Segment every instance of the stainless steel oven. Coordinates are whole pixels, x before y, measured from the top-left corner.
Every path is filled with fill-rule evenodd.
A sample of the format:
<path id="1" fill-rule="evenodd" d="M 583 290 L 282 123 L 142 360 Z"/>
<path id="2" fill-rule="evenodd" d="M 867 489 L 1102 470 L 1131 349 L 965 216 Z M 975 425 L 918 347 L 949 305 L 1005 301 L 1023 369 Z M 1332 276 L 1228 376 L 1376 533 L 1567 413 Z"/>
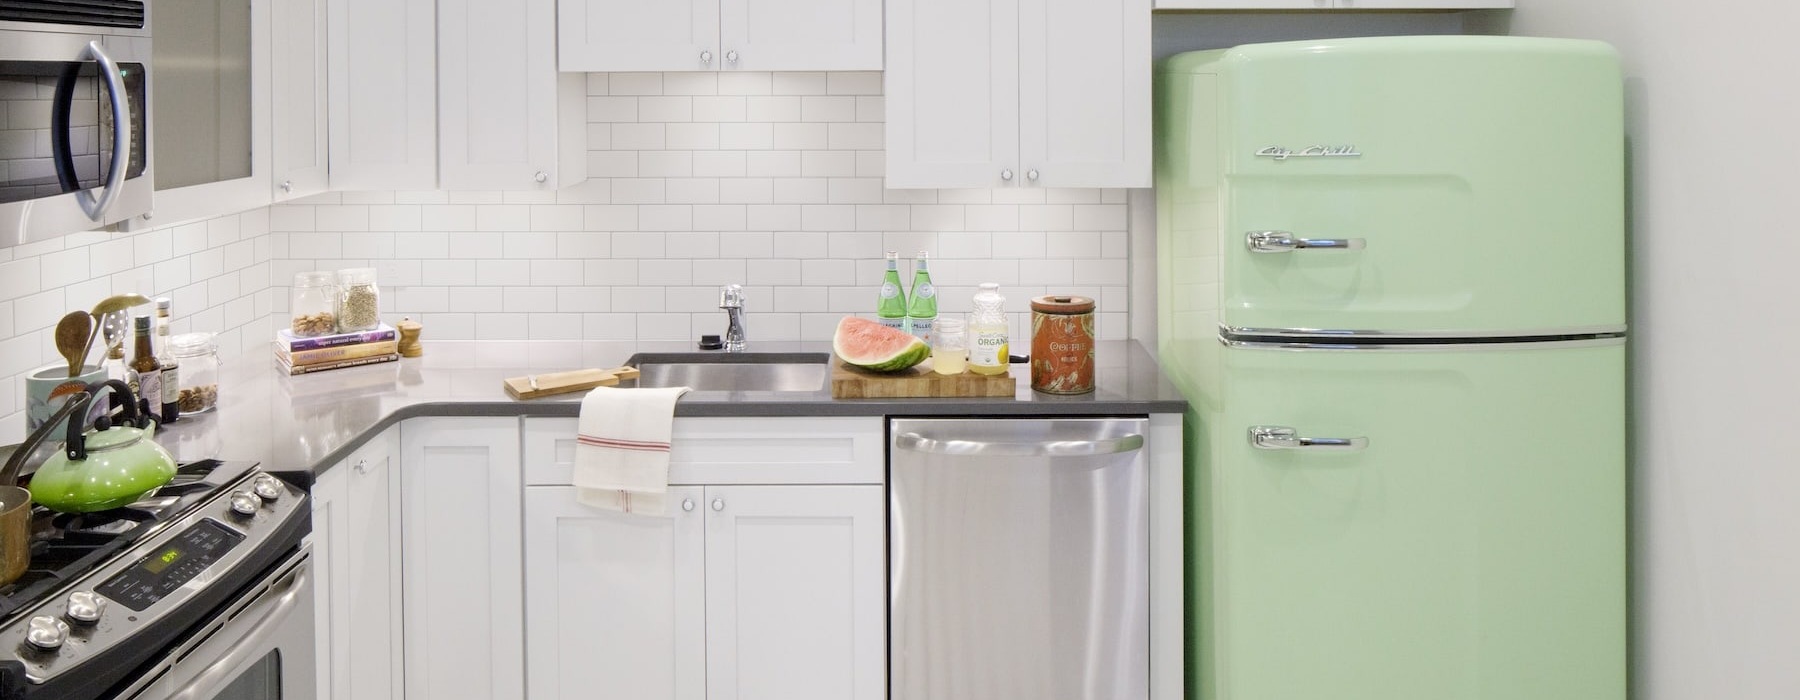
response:
<path id="1" fill-rule="evenodd" d="M 150 668 L 119 697 L 128 700 L 307 700 L 317 697 L 312 566 L 308 546 L 222 610 L 190 638 Z"/>
<path id="2" fill-rule="evenodd" d="M 0 248 L 38 241 L 119 222 L 150 210 L 153 186 L 149 108 L 151 39 L 144 0 L 0 0 Z"/>

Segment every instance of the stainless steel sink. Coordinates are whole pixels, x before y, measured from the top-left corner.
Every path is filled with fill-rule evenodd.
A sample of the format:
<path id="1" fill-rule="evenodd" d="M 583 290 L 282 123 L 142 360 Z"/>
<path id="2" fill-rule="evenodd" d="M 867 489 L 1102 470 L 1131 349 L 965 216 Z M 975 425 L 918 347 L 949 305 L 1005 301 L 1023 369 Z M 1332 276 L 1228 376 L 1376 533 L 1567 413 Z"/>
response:
<path id="1" fill-rule="evenodd" d="M 686 386 L 698 391 L 757 392 L 815 392 L 823 389 L 829 374 L 828 353 L 642 353 L 629 358 L 626 364 L 637 367 L 642 372 L 636 384 L 640 387 L 663 387 Z"/>

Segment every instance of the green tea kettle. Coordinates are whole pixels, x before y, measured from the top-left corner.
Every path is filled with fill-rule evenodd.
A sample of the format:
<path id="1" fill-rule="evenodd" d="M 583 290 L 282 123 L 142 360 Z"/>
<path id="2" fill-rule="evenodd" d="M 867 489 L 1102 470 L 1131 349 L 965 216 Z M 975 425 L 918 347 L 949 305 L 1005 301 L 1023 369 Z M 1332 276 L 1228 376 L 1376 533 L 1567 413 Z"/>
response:
<path id="1" fill-rule="evenodd" d="M 178 468 L 171 454 L 153 440 L 155 422 L 140 409 L 128 386 L 118 379 L 91 384 L 80 407 L 71 414 L 67 422 L 67 436 L 62 451 L 48 459 L 34 474 L 29 484 L 32 500 L 54 511 L 74 513 L 94 512 L 120 507 L 134 502 L 173 479 Z M 115 425 L 110 415 L 95 419 L 93 431 L 84 433 L 82 420 L 91 404 L 108 387 L 121 396 L 124 410 L 120 424 Z M 49 423 L 43 429 L 55 429 Z"/>

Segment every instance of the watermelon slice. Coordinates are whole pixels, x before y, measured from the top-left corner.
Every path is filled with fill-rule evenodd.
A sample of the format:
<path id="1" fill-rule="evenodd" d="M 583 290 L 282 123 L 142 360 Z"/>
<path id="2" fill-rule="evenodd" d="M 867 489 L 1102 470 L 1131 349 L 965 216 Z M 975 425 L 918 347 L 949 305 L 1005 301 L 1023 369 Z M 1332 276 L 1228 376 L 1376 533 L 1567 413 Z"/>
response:
<path id="1" fill-rule="evenodd" d="M 833 341 L 835 353 L 846 363 L 864 369 L 877 372 L 896 372 L 911 368 L 926 359 L 931 352 L 928 345 L 910 333 L 883 325 L 879 322 L 848 315 L 841 320 L 835 332 Z"/>

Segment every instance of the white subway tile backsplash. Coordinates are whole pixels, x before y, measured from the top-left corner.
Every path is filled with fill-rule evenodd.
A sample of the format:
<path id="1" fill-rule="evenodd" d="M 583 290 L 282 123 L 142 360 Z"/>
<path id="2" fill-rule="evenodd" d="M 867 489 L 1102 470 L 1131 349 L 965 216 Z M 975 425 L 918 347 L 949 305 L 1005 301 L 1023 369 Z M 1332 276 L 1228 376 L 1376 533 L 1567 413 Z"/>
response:
<path id="1" fill-rule="evenodd" d="M 719 137 L 718 148 L 729 150 L 764 150 L 774 148 L 774 124 L 751 122 L 749 123 L 725 123 L 719 125 Z M 769 173 L 757 173 L 752 169 L 751 175 L 766 175 Z"/>
<path id="2" fill-rule="evenodd" d="M 664 147 L 670 149 L 703 150 L 715 150 L 720 148 L 722 125 L 713 123 L 673 123 L 667 125 Z"/>
<path id="3" fill-rule="evenodd" d="M 867 72 L 833 72 L 827 74 L 827 92 L 834 95 L 878 95 L 882 93 L 882 73 L 871 71 Z"/>
<path id="4" fill-rule="evenodd" d="M 767 95 L 772 93 L 772 74 L 767 72 L 725 72 L 718 74 L 718 94 L 725 95 Z"/>
<path id="5" fill-rule="evenodd" d="M 663 73 L 615 73 L 610 76 L 608 89 L 605 94 L 616 95 L 658 95 L 663 94 L 664 77 Z"/>

